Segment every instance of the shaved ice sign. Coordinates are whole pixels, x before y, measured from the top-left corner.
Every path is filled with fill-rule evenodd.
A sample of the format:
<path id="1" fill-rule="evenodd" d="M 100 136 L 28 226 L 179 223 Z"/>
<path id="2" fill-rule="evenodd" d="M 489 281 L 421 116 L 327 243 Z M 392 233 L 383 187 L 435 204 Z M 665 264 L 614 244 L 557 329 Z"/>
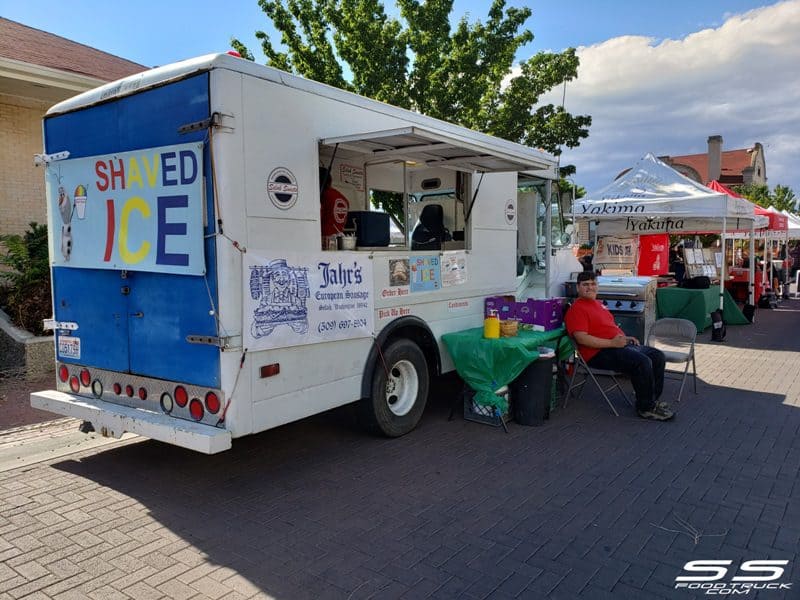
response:
<path id="1" fill-rule="evenodd" d="M 203 143 L 190 143 L 112 154 L 65 160 L 51 163 L 47 168 L 46 185 L 55 247 L 53 251 L 55 266 L 126 270 L 199 275 L 205 272 L 203 245 Z"/>

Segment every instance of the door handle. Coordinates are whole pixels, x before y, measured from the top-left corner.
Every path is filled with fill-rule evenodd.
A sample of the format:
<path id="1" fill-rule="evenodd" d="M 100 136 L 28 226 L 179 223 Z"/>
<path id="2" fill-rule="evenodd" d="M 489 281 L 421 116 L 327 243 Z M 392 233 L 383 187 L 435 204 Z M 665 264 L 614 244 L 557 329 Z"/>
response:
<path id="1" fill-rule="evenodd" d="M 144 316 L 143 312 L 139 311 L 141 312 L 132 313 L 131 312 L 129 316 L 138 318 L 142 318 Z"/>

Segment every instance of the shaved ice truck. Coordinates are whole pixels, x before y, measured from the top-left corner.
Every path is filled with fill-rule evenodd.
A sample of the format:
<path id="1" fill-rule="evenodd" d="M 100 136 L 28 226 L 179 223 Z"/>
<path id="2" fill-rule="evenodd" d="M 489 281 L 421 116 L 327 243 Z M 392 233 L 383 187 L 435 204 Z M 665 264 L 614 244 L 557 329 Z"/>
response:
<path id="1" fill-rule="evenodd" d="M 444 333 L 482 325 L 485 296 L 520 293 L 533 297 L 548 294 L 540 249 L 550 242 L 543 227 L 556 171 L 553 156 L 221 53 L 161 67 L 92 90 L 54 106 L 44 118 L 44 153 L 36 158 L 46 176 L 56 362 L 56 389 L 31 394 L 32 406 L 84 420 L 104 435 L 118 437 L 127 431 L 208 454 L 228 450 L 233 440 L 356 401 L 359 419 L 371 430 L 392 437 L 413 430 L 425 407 L 431 377 L 455 368 L 440 339 Z M 446 216 L 436 207 L 424 212 L 420 191 L 449 193 Z M 335 215 L 324 215 L 321 197 L 327 174 L 339 197 Z M 402 219 L 373 208 L 387 193 L 402 200 Z M 322 220 L 335 218 L 345 225 L 336 236 L 322 236 Z"/>

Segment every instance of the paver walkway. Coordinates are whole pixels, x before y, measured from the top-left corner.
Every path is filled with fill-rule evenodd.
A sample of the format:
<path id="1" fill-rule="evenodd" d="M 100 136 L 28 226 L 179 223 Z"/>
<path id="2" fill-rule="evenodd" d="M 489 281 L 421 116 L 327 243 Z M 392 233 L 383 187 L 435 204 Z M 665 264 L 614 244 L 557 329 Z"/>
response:
<path id="1" fill-rule="evenodd" d="M 686 393 L 674 423 L 652 423 L 634 417 L 630 408 L 620 402 L 622 416 L 615 418 L 599 397 L 587 393 L 540 428 L 510 424 L 510 432 L 460 420 L 446 421 L 453 382 L 439 382 L 419 430 L 397 440 L 370 438 L 357 429 L 347 408 L 234 442 L 232 451 L 209 457 L 150 441 L 80 453 L 0 474 L 0 598 L 329 598 L 586 598 L 694 598 L 701 592 L 674 589 L 674 580 L 688 560 L 732 560 L 732 568 L 745 560 L 789 560 L 782 582 L 793 584 L 794 590 L 751 592 L 748 598 L 800 598 L 800 334 L 800 301 L 789 301 L 779 311 L 758 311 L 756 325 L 729 328 L 726 343 L 712 344 L 709 330 L 700 336 L 698 351 L 698 394 Z M 666 394 L 677 392 L 677 382 L 669 381 Z"/>

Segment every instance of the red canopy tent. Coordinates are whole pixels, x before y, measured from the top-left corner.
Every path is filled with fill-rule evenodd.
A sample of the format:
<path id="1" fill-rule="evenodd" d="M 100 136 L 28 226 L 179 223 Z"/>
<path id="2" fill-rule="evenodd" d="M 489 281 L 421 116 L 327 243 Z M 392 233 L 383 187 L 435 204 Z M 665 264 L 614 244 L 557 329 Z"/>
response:
<path id="1" fill-rule="evenodd" d="M 766 216 L 769 220 L 768 230 L 781 232 L 788 231 L 788 217 L 779 212 L 771 210 L 755 205 L 754 212 L 758 215 Z M 744 197 L 722 184 L 715 180 L 711 180 L 706 186 L 717 192 L 724 193 L 735 198 L 744 198 Z"/>
<path id="2" fill-rule="evenodd" d="M 782 213 L 755 205 L 754 209 L 756 215 L 768 218 L 768 226 L 759 232 L 758 237 L 772 240 L 783 240 L 786 245 L 788 242 L 788 217 Z M 765 261 L 769 268 L 762 271 L 762 284 L 766 284 L 767 280 L 767 270 L 770 271 L 769 281 L 771 282 L 773 277 L 775 254 L 771 243 L 767 245 L 765 240 L 765 245 L 768 250 L 765 254 Z M 737 198 L 743 198 L 743 197 L 714 179 L 706 185 L 713 190 Z M 754 301 L 757 302 L 760 295 L 760 290 L 756 288 Z M 751 243 L 750 254 L 753 254 L 752 241 Z M 786 265 L 781 266 L 785 270 Z"/>

